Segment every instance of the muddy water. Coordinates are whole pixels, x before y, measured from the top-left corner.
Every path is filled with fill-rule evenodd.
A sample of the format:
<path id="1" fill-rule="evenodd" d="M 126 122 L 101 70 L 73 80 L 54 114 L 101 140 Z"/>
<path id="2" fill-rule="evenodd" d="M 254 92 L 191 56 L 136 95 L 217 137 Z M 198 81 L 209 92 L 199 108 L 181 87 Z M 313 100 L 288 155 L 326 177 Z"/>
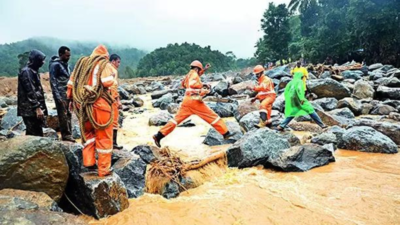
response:
<path id="1" fill-rule="evenodd" d="M 224 175 L 217 177 L 201 186 L 183 193 L 177 199 L 167 200 L 159 196 L 147 194 L 137 199 L 130 199 L 130 208 L 112 217 L 98 221 L 92 221 L 91 224 L 136 224 L 151 225 L 161 224 L 165 225 L 218 224 L 244 225 L 249 224 L 394 224 L 400 224 L 400 154 L 387 155 L 338 150 L 336 154 L 336 162 L 324 167 L 314 169 L 305 173 L 287 173 L 275 172 L 259 168 L 253 168 L 241 170 L 235 169 L 228 169 Z M 209 127 L 202 121 L 195 119 L 196 128 L 178 128 L 162 143 L 177 151 L 187 154 L 189 158 L 196 158 L 227 147 L 210 148 L 201 144 L 204 135 Z M 135 115 L 136 119 L 128 119 L 123 132 L 125 136 L 121 137 L 120 142 L 132 147 L 136 145 L 151 142 L 151 134 L 155 133 L 159 128 L 147 128 L 147 118 L 157 110 L 151 110 L 142 115 Z M 297 135 L 306 135 L 306 133 L 297 133 Z"/>

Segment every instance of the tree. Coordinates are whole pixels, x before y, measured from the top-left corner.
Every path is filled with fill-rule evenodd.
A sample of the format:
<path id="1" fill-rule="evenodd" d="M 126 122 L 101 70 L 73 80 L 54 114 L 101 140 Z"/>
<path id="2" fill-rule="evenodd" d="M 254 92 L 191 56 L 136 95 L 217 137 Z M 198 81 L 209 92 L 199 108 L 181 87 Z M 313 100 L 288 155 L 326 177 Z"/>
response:
<path id="1" fill-rule="evenodd" d="M 285 4 L 281 4 L 277 6 L 271 1 L 268 8 L 265 12 L 261 21 L 261 26 L 264 33 L 264 37 L 257 42 L 257 49 L 256 56 L 260 63 L 265 63 L 271 59 L 280 60 L 288 58 L 288 51 L 289 43 L 291 39 L 289 21 L 289 12 Z"/>
<path id="2" fill-rule="evenodd" d="M 288 7 L 289 7 L 290 11 L 293 12 L 294 12 L 300 9 L 304 9 L 308 8 L 311 3 L 314 0 L 291 0 Z"/>

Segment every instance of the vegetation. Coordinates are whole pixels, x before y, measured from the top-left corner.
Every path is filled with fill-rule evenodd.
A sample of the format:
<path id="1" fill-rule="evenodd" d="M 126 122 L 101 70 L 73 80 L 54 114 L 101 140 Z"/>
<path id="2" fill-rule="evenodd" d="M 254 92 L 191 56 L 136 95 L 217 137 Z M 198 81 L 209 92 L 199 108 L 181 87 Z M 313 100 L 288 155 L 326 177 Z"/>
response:
<path id="1" fill-rule="evenodd" d="M 14 43 L 0 45 L 0 74 L 6 76 L 16 76 L 20 68 L 26 64 L 30 49 L 37 49 L 46 54 L 46 64 L 41 68 L 41 72 L 44 72 L 48 71 L 48 63 L 51 57 L 58 54 L 58 48 L 63 45 L 68 46 L 71 50 L 71 58 L 70 63 L 72 69 L 78 59 L 83 56 L 90 55 L 97 44 L 88 42 L 84 43 L 71 41 L 67 41 L 51 38 L 32 38 L 26 40 Z M 139 61 L 146 53 L 134 48 L 117 48 L 106 44 L 110 53 L 116 53 L 122 58 L 120 72 L 120 77 L 129 77 L 130 74 L 127 74 L 126 71 L 129 71 L 136 67 Z"/>
<path id="2" fill-rule="evenodd" d="M 352 60 L 361 61 L 365 60 L 369 64 L 379 62 L 400 66 L 400 5 L 398 0 L 291 0 L 288 8 L 285 4 L 276 6 L 271 2 L 261 21 L 261 26 L 265 34 L 263 38 L 258 41 L 257 46 L 256 57 L 259 63 L 284 59 L 296 59 L 303 57 L 310 62 L 322 62 L 328 57 L 332 58 L 334 62 L 341 63 Z M 281 46 L 282 52 L 277 51 L 273 46 Z M 289 39 L 288 48 L 285 42 Z M 289 18 L 286 12 L 285 7 L 289 13 Z"/>
<path id="3" fill-rule="evenodd" d="M 202 47 L 195 44 L 184 43 L 182 44 L 170 44 L 166 47 L 157 49 L 141 59 L 137 68 L 136 75 L 141 77 L 148 76 L 171 75 L 179 75 L 186 74 L 188 71 L 190 63 L 195 60 L 198 60 L 205 64 L 209 62 L 212 66 L 210 71 L 219 72 L 226 71 L 251 64 L 251 59 L 239 59 L 238 61 L 232 51 L 225 54 L 215 50 L 211 50 L 211 46 Z M 235 64 L 237 60 L 239 64 Z"/>

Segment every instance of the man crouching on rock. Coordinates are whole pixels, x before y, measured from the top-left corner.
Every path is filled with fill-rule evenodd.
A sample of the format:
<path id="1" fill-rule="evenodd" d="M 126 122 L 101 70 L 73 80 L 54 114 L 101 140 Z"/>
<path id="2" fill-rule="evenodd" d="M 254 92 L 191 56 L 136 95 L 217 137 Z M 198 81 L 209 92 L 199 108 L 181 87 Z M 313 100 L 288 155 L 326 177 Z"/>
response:
<path id="1" fill-rule="evenodd" d="M 39 68 L 44 65 L 44 61 L 46 57 L 43 53 L 37 50 L 33 50 L 30 52 L 28 65 L 23 68 L 20 72 L 18 76 L 18 116 L 21 116 L 26 126 L 26 135 L 39 136 L 43 136 L 43 130 L 44 120 L 47 113 L 47 106 L 46 108 L 44 93 L 40 78 L 39 72 Z"/>
<path id="2" fill-rule="evenodd" d="M 91 170 L 96 169 L 96 162 L 95 153 L 97 150 L 98 156 L 98 175 L 101 177 L 111 174 L 111 162 L 113 147 L 113 116 L 112 105 L 114 102 L 109 88 L 115 84 L 115 70 L 109 61 L 109 53 L 105 46 L 100 45 L 94 49 L 90 57 L 82 57 L 77 63 L 68 83 L 67 98 L 72 101 L 71 106 L 78 117 L 81 129 L 84 148 L 82 152 L 83 156 L 83 165 Z"/>

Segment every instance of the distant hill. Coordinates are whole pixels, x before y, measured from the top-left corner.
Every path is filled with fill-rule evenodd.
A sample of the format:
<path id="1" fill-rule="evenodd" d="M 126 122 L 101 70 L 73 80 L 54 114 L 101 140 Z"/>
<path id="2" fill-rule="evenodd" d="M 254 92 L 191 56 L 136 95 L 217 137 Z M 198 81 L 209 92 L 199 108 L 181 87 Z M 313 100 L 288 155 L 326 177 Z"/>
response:
<path id="1" fill-rule="evenodd" d="M 98 43 L 90 42 L 67 41 L 53 38 L 42 37 L 40 38 L 33 38 L 9 44 L 4 44 L 0 45 L 0 76 L 17 76 L 19 68 L 19 62 L 18 55 L 28 52 L 33 49 L 37 49 L 46 54 L 46 64 L 41 68 L 41 72 L 48 72 L 48 63 L 51 57 L 58 54 L 58 48 L 63 45 L 68 46 L 71 50 L 72 55 L 70 63 L 72 69 L 76 62 L 81 56 L 91 55 L 91 53 Z M 146 55 L 146 52 L 140 50 L 135 48 L 131 48 L 115 47 L 109 44 L 105 44 L 109 50 L 110 54 L 115 53 L 121 56 L 122 60 L 120 70 L 120 78 L 128 78 L 130 75 L 124 72 L 134 70 L 137 66 L 140 59 Z"/>

